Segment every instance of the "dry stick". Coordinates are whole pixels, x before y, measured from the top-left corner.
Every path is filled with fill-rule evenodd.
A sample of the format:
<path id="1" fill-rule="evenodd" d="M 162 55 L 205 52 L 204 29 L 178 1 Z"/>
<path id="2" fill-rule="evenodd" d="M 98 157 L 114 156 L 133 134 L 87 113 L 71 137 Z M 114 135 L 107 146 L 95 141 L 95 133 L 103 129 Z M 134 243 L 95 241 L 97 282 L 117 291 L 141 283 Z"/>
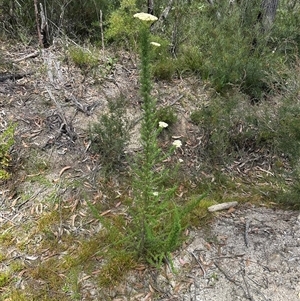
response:
<path id="1" fill-rule="evenodd" d="M 215 261 L 213 261 L 214 264 L 220 271 L 225 277 L 226 279 L 235 284 L 238 286 L 240 286 L 240 284 L 236 281 L 223 270 L 223 268 L 221 268 L 221 266 Z"/>
<path id="2" fill-rule="evenodd" d="M 253 282 L 253 283 L 259 287 L 261 287 L 265 289 L 269 288 L 268 287 L 268 284 L 261 284 L 259 283 L 255 280 L 246 275 L 249 280 Z M 261 292 L 259 293 L 262 295 L 263 295 Z"/>
<path id="3" fill-rule="evenodd" d="M 78 111 L 80 111 L 84 113 L 88 116 L 90 116 L 91 115 L 89 111 L 89 108 L 94 106 L 95 105 L 90 106 L 84 105 L 79 102 L 73 94 L 69 93 L 68 95 L 65 95 L 65 98 L 70 101 L 72 101 Z"/>
<path id="4" fill-rule="evenodd" d="M 63 125 L 65 125 L 65 128 L 68 134 L 72 141 L 74 141 L 76 137 L 76 133 L 73 131 L 71 127 L 68 123 L 65 116 L 63 111 L 60 105 L 56 100 L 51 91 L 47 86 L 46 89 L 51 99 L 55 104 L 58 110 L 58 113 L 62 120 L 63 120 L 63 124 L 62 124 L 60 129 L 62 129 Z"/>
<path id="5" fill-rule="evenodd" d="M 245 269 L 242 269 L 241 271 L 243 280 L 246 288 L 247 294 L 246 296 L 252 301 L 254 301 L 254 300 L 251 295 L 249 289 L 248 284 L 245 279 L 244 275 L 245 273 Z"/>
<path id="6" fill-rule="evenodd" d="M 23 206 L 30 201 L 32 201 L 42 192 L 46 190 L 47 189 L 42 188 L 37 191 L 30 197 L 26 200 L 22 202 L 22 203 L 17 206 L 17 210 L 20 210 L 22 206 Z"/>
<path id="7" fill-rule="evenodd" d="M 32 53 L 22 57 L 18 59 L 14 60 L 14 63 L 21 62 L 19 61 L 25 60 L 29 58 L 34 58 L 38 56 L 39 56 L 40 52 L 38 51 L 36 51 Z"/>
<path id="8" fill-rule="evenodd" d="M 11 223 L 15 225 L 13 226 L 18 226 L 17 225 L 13 220 L 8 218 L 3 215 L 1 215 L 1 218 L 6 220 L 6 221 Z M 4 232 L 7 231 L 13 227 L 12 225 L 12 227 L 8 228 L 9 229 L 4 230 Z M 3 232 L 2 233 L 3 235 Z"/>
<path id="9" fill-rule="evenodd" d="M 248 295 L 242 286 L 237 284 L 231 277 L 227 275 L 225 271 L 220 268 L 220 266 L 214 261 L 213 261 L 216 266 L 224 275 L 228 280 L 234 283 L 239 286 L 243 289 L 245 294 L 248 299 L 253 300 L 255 300 L 251 296 L 250 294 L 243 275 L 243 279 L 245 283 L 247 291 L 248 291 Z M 225 259 L 230 258 L 241 257 L 245 255 L 246 254 L 239 254 L 241 255 L 227 256 L 223 256 L 219 257 L 211 258 L 211 260 L 218 259 Z M 246 275 L 248 279 L 255 283 L 256 285 L 261 287 L 266 288 L 266 287 L 258 283 L 253 279 Z M 268 267 L 261 264 L 255 261 L 248 260 L 251 262 L 257 264 L 262 267 L 270 271 Z M 263 297 L 266 301 L 267 300 L 266 298 L 260 290 L 259 292 Z"/>
<path id="10" fill-rule="evenodd" d="M 245 226 L 245 231 L 244 236 L 246 247 L 247 247 L 249 246 L 249 242 L 248 238 L 249 226 L 250 222 L 251 221 L 247 220 Z"/>
<path id="11" fill-rule="evenodd" d="M 207 277 L 206 276 L 206 272 L 204 268 L 196 256 L 193 252 L 190 252 L 190 253 L 195 259 L 199 265 L 203 273 L 203 278 Z"/>
<path id="12" fill-rule="evenodd" d="M 181 95 L 178 97 L 172 102 L 168 105 L 169 107 L 172 106 L 184 96 L 185 95 Z"/>
<path id="13" fill-rule="evenodd" d="M 258 286 L 263 288 L 267 288 L 267 287 L 260 284 L 255 281 L 248 276 L 246 275 L 247 278 L 251 281 Z M 258 293 L 263 297 L 265 301 L 268 301 L 267 297 L 261 292 L 262 291 L 257 289 L 257 293 Z"/>
<path id="14" fill-rule="evenodd" d="M 153 0 L 148 0 L 147 3 L 148 11 L 147 9 L 148 14 L 153 14 L 153 9 L 154 5 Z"/>
<path id="15" fill-rule="evenodd" d="M 225 256 L 219 256 L 210 258 L 210 260 L 215 260 L 226 259 L 230 259 L 238 257 L 242 257 L 245 256 L 246 253 L 242 253 L 242 254 L 231 255 Z"/>

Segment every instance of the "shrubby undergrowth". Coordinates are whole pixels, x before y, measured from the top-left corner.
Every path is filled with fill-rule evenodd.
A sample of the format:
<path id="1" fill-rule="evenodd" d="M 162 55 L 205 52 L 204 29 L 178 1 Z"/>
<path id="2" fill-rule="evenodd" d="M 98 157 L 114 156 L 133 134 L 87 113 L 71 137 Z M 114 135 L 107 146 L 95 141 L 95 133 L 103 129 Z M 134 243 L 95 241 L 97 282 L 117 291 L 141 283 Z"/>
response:
<path id="1" fill-rule="evenodd" d="M 16 126 L 15 125 L 11 125 L 5 129 L 3 133 L 0 134 L 0 181 L 7 180 L 10 176 L 10 172 L 9 174 L 8 168 L 11 162 L 10 152 L 11 148 L 14 144 L 14 134 Z"/>
<path id="2" fill-rule="evenodd" d="M 90 126 L 91 151 L 99 155 L 99 161 L 104 171 L 110 171 L 121 165 L 124 154 L 125 148 L 129 140 L 129 133 L 130 123 L 126 115 L 126 100 L 124 96 L 122 96 L 116 100 L 108 100 L 108 112 L 101 115 L 98 121 Z"/>

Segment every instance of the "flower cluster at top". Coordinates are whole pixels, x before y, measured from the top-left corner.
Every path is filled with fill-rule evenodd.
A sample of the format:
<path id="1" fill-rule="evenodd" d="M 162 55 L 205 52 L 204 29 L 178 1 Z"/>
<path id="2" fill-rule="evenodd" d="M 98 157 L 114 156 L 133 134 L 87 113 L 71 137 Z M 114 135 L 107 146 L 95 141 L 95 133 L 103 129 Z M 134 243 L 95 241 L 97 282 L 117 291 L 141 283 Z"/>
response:
<path id="1" fill-rule="evenodd" d="M 144 12 L 140 13 L 136 13 L 134 16 L 134 17 L 139 19 L 143 21 L 149 21 L 153 22 L 158 20 L 158 18 L 150 14 L 146 13 L 142 13 Z"/>

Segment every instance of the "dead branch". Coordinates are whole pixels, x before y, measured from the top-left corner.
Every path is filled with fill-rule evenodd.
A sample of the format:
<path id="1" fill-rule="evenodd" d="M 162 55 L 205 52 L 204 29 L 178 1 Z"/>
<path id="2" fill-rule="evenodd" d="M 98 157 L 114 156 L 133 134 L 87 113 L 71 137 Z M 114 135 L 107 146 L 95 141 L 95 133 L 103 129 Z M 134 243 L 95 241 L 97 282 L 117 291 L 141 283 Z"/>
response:
<path id="1" fill-rule="evenodd" d="M 245 269 L 242 269 L 241 272 L 243 280 L 245 285 L 247 295 L 246 293 L 246 297 L 247 296 L 249 300 L 254 301 L 254 300 L 250 292 L 248 284 L 246 281 L 245 276 Z"/>
<path id="2" fill-rule="evenodd" d="M 44 9 L 42 3 L 40 3 L 40 9 L 41 25 L 41 29 L 42 43 L 44 48 L 46 48 L 50 46 L 49 35 L 48 28 L 48 24 L 47 19 L 45 15 Z"/>
<path id="3" fill-rule="evenodd" d="M 66 101 L 71 101 L 75 106 L 77 110 L 82 112 L 88 116 L 92 115 L 91 114 L 91 111 L 98 105 L 95 103 L 91 105 L 83 104 L 71 93 L 69 93 L 65 92 L 65 97 Z"/>
<path id="4" fill-rule="evenodd" d="M 161 28 L 164 22 L 167 18 L 169 13 L 172 8 L 174 0 L 170 0 L 167 6 L 163 11 L 159 18 L 158 19 L 151 27 L 151 31 L 155 31 L 159 28 Z"/>
<path id="5" fill-rule="evenodd" d="M 28 73 L 11 74 L 0 74 L 0 82 L 3 82 L 7 80 L 11 80 L 16 81 L 14 80 L 22 79 L 22 78 L 32 74 L 32 72 L 28 72 Z"/>
<path id="6" fill-rule="evenodd" d="M 209 208 L 208 206 L 208 211 L 211 212 L 219 211 L 231 208 L 232 207 L 234 207 L 238 205 L 238 202 L 234 201 L 235 202 L 228 202 L 215 205 L 210 206 Z"/>
<path id="7" fill-rule="evenodd" d="M 14 60 L 14 64 L 15 63 L 31 58 L 34 58 L 38 56 L 40 53 L 39 51 L 36 51 L 32 53 L 18 59 Z"/>
<path id="8" fill-rule="evenodd" d="M 149 14 L 153 14 L 154 9 L 154 5 L 153 0 L 148 0 L 147 3 L 147 13 Z"/>
<path id="9" fill-rule="evenodd" d="M 68 122 L 63 111 L 61 106 L 56 100 L 51 91 L 47 86 L 46 89 L 52 101 L 55 103 L 59 117 L 61 118 L 63 122 L 60 127 L 60 133 L 61 133 L 63 129 L 68 135 L 71 139 L 73 141 L 75 141 L 77 139 L 77 135 L 74 130 L 72 124 Z"/>
<path id="10" fill-rule="evenodd" d="M 179 95 L 179 97 L 178 97 L 172 102 L 168 105 L 169 107 L 172 106 L 178 101 L 182 98 L 183 98 L 184 95 Z"/>

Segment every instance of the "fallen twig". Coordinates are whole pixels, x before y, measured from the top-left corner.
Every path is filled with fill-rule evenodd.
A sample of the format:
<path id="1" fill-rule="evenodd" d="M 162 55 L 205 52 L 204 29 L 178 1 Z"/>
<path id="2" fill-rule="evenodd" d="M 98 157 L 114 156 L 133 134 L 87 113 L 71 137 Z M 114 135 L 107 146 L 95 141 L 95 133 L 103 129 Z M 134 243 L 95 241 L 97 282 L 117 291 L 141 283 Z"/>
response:
<path id="1" fill-rule="evenodd" d="M 248 235 L 250 222 L 251 221 L 247 220 L 245 226 L 245 231 L 244 235 L 246 247 L 250 246 L 249 245 Z"/>
<path id="2" fill-rule="evenodd" d="M 221 268 L 221 266 L 215 261 L 213 261 L 214 264 L 225 277 L 226 279 L 235 284 L 238 286 L 242 286 L 238 283 L 236 282 L 238 281 L 236 281 L 223 270 L 223 268 Z"/>
<path id="3" fill-rule="evenodd" d="M 11 80 L 16 81 L 14 80 L 22 79 L 22 78 L 32 74 L 32 72 L 28 72 L 28 73 L 11 74 L 0 74 L 0 82 L 3 82 L 7 80 Z"/>
<path id="4" fill-rule="evenodd" d="M 249 300 L 254 301 L 254 300 L 251 295 L 249 290 L 248 283 L 246 282 L 244 274 L 245 274 L 245 270 L 243 268 L 241 271 L 242 277 L 246 288 L 247 298 L 248 296 Z"/>
<path id="5" fill-rule="evenodd" d="M 207 277 L 206 276 L 206 272 L 204 268 L 196 256 L 193 252 L 190 252 L 190 254 L 194 257 L 201 269 L 203 273 L 203 278 Z"/>
<path id="6" fill-rule="evenodd" d="M 40 52 L 39 51 L 35 51 L 35 52 L 29 54 L 18 59 L 15 59 L 14 62 L 15 63 L 31 58 L 35 58 L 35 57 L 39 56 Z"/>
<path id="7" fill-rule="evenodd" d="M 67 170 L 73 168 L 71 166 L 67 166 L 65 167 L 60 171 L 59 176 L 60 177 L 61 177 L 63 173 Z"/>
<path id="8" fill-rule="evenodd" d="M 178 97 L 170 104 L 167 106 L 172 106 L 173 105 L 183 97 L 183 95 L 181 95 Z"/>

